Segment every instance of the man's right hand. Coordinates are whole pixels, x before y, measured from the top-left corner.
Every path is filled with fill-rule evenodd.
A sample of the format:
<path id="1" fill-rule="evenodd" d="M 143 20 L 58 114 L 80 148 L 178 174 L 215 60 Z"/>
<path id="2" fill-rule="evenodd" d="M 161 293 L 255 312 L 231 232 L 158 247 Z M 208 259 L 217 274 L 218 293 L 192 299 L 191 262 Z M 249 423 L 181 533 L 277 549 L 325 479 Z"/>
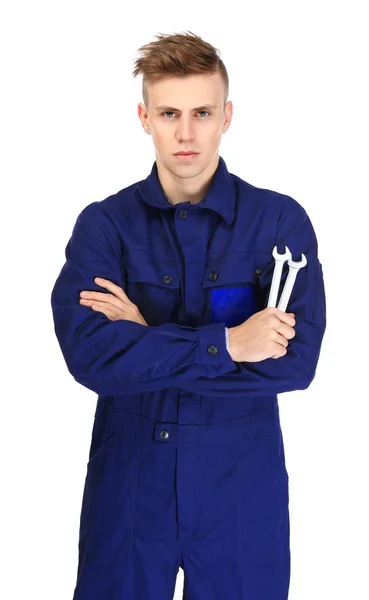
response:
<path id="1" fill-rule="evenodd" d="M 278 358 L 284 356 L 287 352 L 288 340 L 292 339 L 295 335 L 294 327 L 296 323 L 293 313 L 288 313 L 281 311 L 277 308 L 270 307 L 254 314 L 243 323 L 228 330 L 229 336 L 229 353 L 233 361 L 238 362 L 259 362 L 269 358 Z"/>

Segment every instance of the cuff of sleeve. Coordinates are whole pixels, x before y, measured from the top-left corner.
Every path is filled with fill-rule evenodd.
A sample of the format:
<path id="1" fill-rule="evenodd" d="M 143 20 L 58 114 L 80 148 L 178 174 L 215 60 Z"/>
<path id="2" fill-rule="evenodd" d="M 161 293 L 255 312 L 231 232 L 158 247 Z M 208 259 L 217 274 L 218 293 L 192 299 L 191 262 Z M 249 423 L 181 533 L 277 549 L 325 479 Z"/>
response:
<path id="1" fill-rule="evenodd" d="M 226 346 L 227 351 L 229 352 L 229 336 L 228 329 L 226 326 L 225 330 L 225 334 Z"/>
<path id="2" fill-rule="evenodd" d="M 238 370 L 227 349 L 225 333 L 225 327 L 224 323 L 213 323 L 199 328 L 199 341 L 200 363 L 208 367 L 208 377 L 219 375 L 231 371 Z"/>

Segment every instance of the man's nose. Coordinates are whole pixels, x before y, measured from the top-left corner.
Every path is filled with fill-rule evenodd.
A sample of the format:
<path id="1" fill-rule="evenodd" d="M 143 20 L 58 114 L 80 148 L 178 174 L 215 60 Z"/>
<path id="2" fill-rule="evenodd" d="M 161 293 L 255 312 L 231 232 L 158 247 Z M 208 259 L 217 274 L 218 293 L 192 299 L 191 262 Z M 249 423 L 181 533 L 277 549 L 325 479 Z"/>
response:
<path id="1" fill-rule="evenodd" d="M 191 120 L 192 119 L 182 119 L 178 121 L 177 133 L 177 137 L 182 140 L 192 140 L 194 137 L 194 131 L 193 124 Z"/>

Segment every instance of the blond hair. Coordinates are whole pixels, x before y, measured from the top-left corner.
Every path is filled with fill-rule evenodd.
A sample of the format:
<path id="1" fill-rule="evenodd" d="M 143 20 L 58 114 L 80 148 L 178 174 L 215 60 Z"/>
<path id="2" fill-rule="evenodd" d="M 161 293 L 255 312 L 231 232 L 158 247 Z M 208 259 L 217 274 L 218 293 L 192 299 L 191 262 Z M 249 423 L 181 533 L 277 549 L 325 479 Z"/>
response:
<path id="1" fill-rule="evenodd" d="M 191 32 L 172 34 L 160 34 L 156 36 L 157 40 L 140 47 L 138 51 L 143 55 L 135 60 L 135 67 L 133 71 L 133 78 L 142 73 L 142 96 L 147 110 L 149 106 L 149 101 L 147 84 L 158 81 L 168 76 L 186 77 L 190 75 L 220 73 L 224 84 L 224 107 L 227 102 L 229 90 L 229 82 L 226 67 L 220 58 L 218 49 Z"/>

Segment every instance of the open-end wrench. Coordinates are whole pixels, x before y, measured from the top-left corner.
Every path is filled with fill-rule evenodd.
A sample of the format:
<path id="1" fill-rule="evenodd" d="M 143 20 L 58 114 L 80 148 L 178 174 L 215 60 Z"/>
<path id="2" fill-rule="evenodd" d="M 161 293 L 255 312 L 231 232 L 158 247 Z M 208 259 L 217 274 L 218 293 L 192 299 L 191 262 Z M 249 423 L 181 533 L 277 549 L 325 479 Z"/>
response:
<path id="1" fill-rule="evenodd" d="M 284 312 L 286 311 L 287 305 L 290 298 L 293 287 L 298 271 L 302 268 L 306 266 L 307 262 L 306 256 L 302 252 L 301 257 L 301 261 L 293 261 L 292 258 L 288 259 L 289 270 L 287 278 L 285 282 L 278 306 L 278 309 Z"/>
<path id="2" fill-rule="evenodd" d="M 285 254 L 279 254 L 278 251 L 277 246 L 275 246 L 272 254 L 275 260 L 275 264 L 271 286 L 270 291 L 268 303 L 267 307 L 276 307 L 277 298 L 279 290 L 280 283 L 283 267 L 284 262 L 291 259 L 291 253 L 287 246 L 285 246 Z"/>

